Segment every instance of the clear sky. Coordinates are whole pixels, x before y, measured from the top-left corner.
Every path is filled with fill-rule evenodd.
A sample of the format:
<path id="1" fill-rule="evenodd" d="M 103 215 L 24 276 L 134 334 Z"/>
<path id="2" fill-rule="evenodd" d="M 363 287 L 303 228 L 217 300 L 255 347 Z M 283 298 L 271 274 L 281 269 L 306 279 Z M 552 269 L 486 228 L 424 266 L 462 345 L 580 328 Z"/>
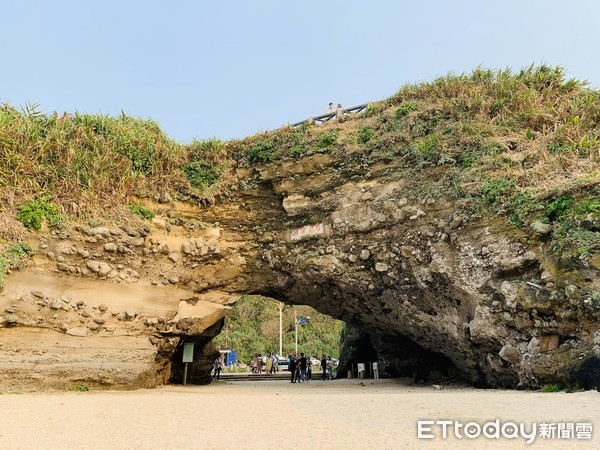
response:
<path id="1" fill-rule="evenodd" d="M 238 138 L 324 113 L 329 101 L 346 107 L 388 97 L 405 84 L 428 80 L 450 72 L 469 72 L 477 66 L 518 69 L 536 62 L 564 66 L 570 76 L 589 80 L 594 87 L 600 87 L 600 0 L 416 0 L 412 1 L 344 0 L 252 0 L 166 0 L 0 0 L 0 101 L 17 106 L 38 102 L 45 112 L 60 111 L 117 114 L 122 110 L 133 116 L 155 119 L 171 137 L 183 143 L 195 138 Z"/>

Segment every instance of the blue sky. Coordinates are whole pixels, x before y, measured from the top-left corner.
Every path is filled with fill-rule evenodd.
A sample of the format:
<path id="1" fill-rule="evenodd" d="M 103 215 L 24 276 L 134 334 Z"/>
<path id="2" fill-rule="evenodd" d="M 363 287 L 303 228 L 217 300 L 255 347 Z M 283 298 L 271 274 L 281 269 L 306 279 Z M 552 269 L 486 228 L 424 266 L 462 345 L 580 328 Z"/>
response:
<path id="1" fill-rule="evenodd" d="M 589 80 L 594 87 L 600 87 L 599 31 L 600 3 L 595 0 L 566 1 L 552 0 L 475 0 L 355 1 L 351 0 L 191 1 L 118 0 L 86 1 L 0 0 L 0 35 L 3 43 L 0 61 L 0 101 L 17 106 L 38 102 L 45 112 L 59 111 L 118 114 L 121 110 L 138 117 L 155 119 L 171 137 L 183 143 L 198 137 L 238 138 L 324 113 L 329 101 L 349 106 L 390 96 L 404 84 L 428 80 L 450 72 L 469 72 L 477 66 L 518 69 L 536 62 L 564 66 L 570 76 Z"/>

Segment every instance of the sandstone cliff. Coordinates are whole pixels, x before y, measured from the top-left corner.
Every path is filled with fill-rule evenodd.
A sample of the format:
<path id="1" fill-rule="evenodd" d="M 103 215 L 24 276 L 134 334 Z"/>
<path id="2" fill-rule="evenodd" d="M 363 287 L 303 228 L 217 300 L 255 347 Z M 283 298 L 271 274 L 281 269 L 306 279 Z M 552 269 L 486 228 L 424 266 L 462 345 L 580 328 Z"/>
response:
<path id="1" fill-rule="evenodd" d="M 597 171 L 600 112 L 598 94 L 543 67 L 517 75 L 477 71 L 470 77 L 446 78 L 424 86 L 403 88 L 395 97 L 371 106 L 364 115 L 320 126 L 288 128 L 225 144 L 226 174 L 219 194 L 208 202 L 177 201 L 161 196 L 139 200 L 157 213 L 151 224 L 132 226 L 116 221 L 92 227 L 78 222 L 67 234 L 50 229 L 24 235 L 36 252 L 27 266 L 9 274 L 0 298 L 1 318 L 0 388 L 45 384 L 61 388 L 79 383 L 123 387 L 150 386 L 180 379 L 182 342 L 197 342 L 197 362 L 192 371 L 193 382 L 205 382 L 214 351 L 209 340 L 220 330 L 221 320 L 240 294 L 261 294 L 289 303 L 306 304 L 351 324 L 364 354 L 376 355 L 384 376 L 409 376 L 433 370 L 446 376 L 462 376 L 475 385 L 535 388 L 547 383 L 596 387 L 600 386 L 600 226 Z"/>

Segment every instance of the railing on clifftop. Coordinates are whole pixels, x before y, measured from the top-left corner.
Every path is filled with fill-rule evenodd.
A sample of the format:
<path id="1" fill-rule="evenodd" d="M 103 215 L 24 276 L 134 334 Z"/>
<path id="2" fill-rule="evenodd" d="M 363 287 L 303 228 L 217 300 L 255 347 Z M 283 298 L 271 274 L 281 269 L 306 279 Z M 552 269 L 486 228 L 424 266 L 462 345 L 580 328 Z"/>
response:
<path id="1" fill-rule="evenodd" d="M 336 116 L 336 111 L 333 112 L 314 117 L 311 117 L 307 119 L 290 125 L 290 126 L 295 127 L 301 126 L 306 123 L 310 124 L 315 123 L 323 124 L 324 123 L 335 118 Z M 343 109 L 343 114 L 356 114 L 366 110 L 369 104 L 370 103 L 367 103 L 349 108 Z"/>

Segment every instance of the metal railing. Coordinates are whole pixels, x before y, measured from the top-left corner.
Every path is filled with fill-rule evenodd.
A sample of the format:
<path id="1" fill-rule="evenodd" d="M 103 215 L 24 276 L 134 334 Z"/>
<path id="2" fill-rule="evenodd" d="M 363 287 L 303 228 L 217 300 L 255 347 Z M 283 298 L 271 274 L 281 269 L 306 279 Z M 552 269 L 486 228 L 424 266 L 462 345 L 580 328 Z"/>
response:
<path id="1" fill-rule="evenodd" d="M 314 123 L 322 124 L 336 117 L 336 111 L 333 112 L 314 117 L 307 118 L 308 119 L 289 125 L 293 127 L 297 127 L 307 123 L 311 124 Z M 369 104 L 370 103 L 367 103 L 349 108 L 343 109 L 343 114 L 356 114 L 366 110 Z"/>

